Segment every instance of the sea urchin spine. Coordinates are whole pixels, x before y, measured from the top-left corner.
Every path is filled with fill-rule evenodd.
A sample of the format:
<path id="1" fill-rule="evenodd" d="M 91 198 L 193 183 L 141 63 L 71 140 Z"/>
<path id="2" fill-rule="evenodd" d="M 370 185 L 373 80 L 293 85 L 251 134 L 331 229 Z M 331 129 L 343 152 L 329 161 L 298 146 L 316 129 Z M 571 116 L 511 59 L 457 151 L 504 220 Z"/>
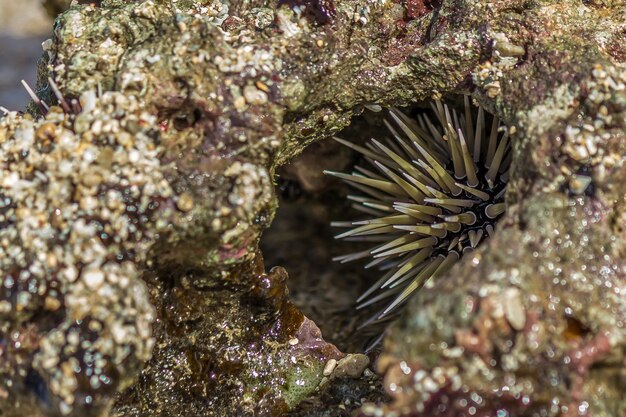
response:
<path id="1" fill-rule="evenodd" d="M 464 254 L 474 249 L 493 232 L 496 221 L 505 211 L 504 195 L 511 159 L 509 136 L 496 116 L 486 116 L 491 119 L 490 127 L 485 123 L 486 115 L 483 108 L 470 105 L 469 97 L 465 96 L 463 115 L 440 101 L 434 101 L 431 106 L 437 121 L 433 123 L 427 114 L 420 114 L 415 121 L 397 109 L 390 109 L 389 115 L 397 129 L 385 120 L 391 137 L 381 141 L 372 139 L 363 147 L 338 138 L 334 139 L 360 153 L 372 168 L 356 166 L 352 174 L 324 171 L 349 183 L 358 193 L 348 196 L 356 209 L 366 214 L 368 218 L 358 221 L 334 222 L 333 226 L 351 229 L 335 237 L 346 240 L 376 242 L 372 248 L 338 257 L 336 261 L 347 262 L 366 258 L 371 260 L 364 268 L 377 267 L 385 274 L 357 300 L 360 308 L 391 298 L 386 307 L 368 322 L 380 320 L 394 312 L 427 281 L 444 273 Z"/>

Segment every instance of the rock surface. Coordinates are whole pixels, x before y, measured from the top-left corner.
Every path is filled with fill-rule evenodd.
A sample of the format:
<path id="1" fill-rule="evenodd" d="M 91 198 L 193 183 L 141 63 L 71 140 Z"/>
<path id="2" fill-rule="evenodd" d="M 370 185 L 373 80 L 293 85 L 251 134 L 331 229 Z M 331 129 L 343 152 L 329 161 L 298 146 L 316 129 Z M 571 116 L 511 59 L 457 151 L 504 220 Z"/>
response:
<path id="1" fill-rule="evenodd" d="M 624 279 L 624 155 L 626 120 L 626 10 L 622 1 L 539 1 L 448 2 L 409 0 L 402 2 L 311 1 L 243 2 L 146 0 L 131 2 L 111 0 L 75 5 L 58 18 L 40 70 L 38 93 L 48 104 L 57 101 L 48 77 L 55 80 L 64 98 L 42 118 L 11 113 L 1 121 L 0 267 L 2 271 L 0 369 L 0 409 L 8 416 L 280 415 L 317 389 L 329 360 L 340 360 L 343 354 L 323 340 L 318 328 L 288 302 L 283 268 L 266 272 L 257 242 L 274 217 L 276 199 L 272 179 L 275 170 L 314 141 L 343 129 L 365 104 L 403 105 L 440 94 L 468 93 L 506 122 L 514 139 L 513 169 L 507 194 L 508 212 L 495 239 L 418 295 L 386 340 L 378 365 L 392 400 L 388 405 L 364 405 L 361 415 L 421 416 L 436 411 L 442 415 L 609 417 L 626 413 L 624 367 L 626 303 Z"/>

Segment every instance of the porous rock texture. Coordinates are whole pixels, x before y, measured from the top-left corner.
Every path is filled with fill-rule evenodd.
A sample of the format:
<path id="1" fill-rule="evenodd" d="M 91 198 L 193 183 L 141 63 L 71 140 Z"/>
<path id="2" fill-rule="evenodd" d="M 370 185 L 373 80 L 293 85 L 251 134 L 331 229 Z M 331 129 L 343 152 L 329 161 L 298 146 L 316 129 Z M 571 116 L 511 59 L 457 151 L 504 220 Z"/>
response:
<path id="1" fill-rule="evenodd" d="M 271 181 L 275 170 L 314 141 L 340 131 L 366 104 L 403 105 L 442 94 L 467 93 L 506 122 L 514 141 L 513 169 L 507 195 L 508 211 L 495 238 L 416 296 L 386 339 L 377 365 L 392 402 L 361 407 L 363 416 L 620 416 L 626 414 L 624 359 L 626 342 L 625 243 L 626 9 L 622 1 L 329 1 L 130 1 L 76 2 L 56 20 L 54 39 L 45 45 L 37 91 L 48 104 L 56 101 L 46 78 L 53 78 L 69 105 L 54 106 L 45 117 L 9 113 L 0 123 L 0 267 L 2 271 L 0 346 L 0 409 L 5 416 L 186 416 L 281 415 L 313 392 L 323 379 L 324 365 L 345 355 L 323 340 L 316 326 L 288 302 L 284 269 L 265 270 L 257 242 L 272 220 L 277 202 Z M 319 407 L 309 415 L 334 415 L 337 409 Z"/>

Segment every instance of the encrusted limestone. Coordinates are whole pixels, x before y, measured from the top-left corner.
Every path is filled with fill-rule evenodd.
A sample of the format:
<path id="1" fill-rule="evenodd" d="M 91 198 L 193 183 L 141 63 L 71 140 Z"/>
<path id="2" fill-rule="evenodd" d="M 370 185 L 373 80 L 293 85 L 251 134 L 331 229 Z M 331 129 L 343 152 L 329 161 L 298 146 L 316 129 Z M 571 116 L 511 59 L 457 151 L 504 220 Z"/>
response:
<path id="1" fill-rule="evenodd" d="M 276 415 L 296 406 L 323 382 L 328 391 L 345 379 L 323 379 L 326 364 L 344 355 L 323 340 L 318 328 L 288 303 L 284 269 L 265 270 L 257 241 L 274 217 L 276 198 L 272 183 L 274 171 L 309 144 L 343 129 L 365 107 L 403 105 L 441 94 L 468 93 L 512 128 L 514 157 L 507 197 L 508 211 L 497 235 L 478 254 L 465 260 L 418 295 L 387 339 L 378 365 L 392 400 L 389 404 L 363 406 L 362 415 L 417 416 L 436 409 L 443 415 L 576 416 L 612 417 L 626 413 L 624 364 L 626 308 L 624 266 L 625 179 L 623 162 L 626 107 L 626 11 L 622 1 L 340 1 L 221 1 L 107 0 L 76 3 L 56 20 L 54 39 L 46 43 L 37 92 L 49 105 L 57 102 L 47 78 L 54 78 L 71 111 L 53 107 L 45 117 L 8 113 L 0 123 L 0 317 L 0 410 L 7 416 Z M 352 408 L 341 399 L 331 410 Z"/>

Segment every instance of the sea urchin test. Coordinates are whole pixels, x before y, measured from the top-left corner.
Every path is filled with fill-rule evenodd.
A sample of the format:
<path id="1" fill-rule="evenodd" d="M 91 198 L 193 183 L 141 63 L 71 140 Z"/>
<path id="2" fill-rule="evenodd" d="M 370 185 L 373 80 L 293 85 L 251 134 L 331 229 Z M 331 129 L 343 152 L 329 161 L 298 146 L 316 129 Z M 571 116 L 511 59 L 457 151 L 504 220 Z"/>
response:
<path id="1" fill-rule="evenodd" d="M 466 253 L 470 252 L 494 232 L 495 223 L 505 210 L 504 195 L 511 162 L 509 135 L 497 117 L 485 113 L 484 108 L 471 105 L 469 97 L 465 96 L 463 113 L 438 100 L 431 103 L 434 120 L 425 111 L 413 119 L 397 109 L 389 109 L 386 123 L 390 138 L 372 139 L 363 147 L 339 138 L 334 139 L 360 153 L 369 166 L 355 166 L 352 174 L 324 171 L 345 181 L 355 190 L 348 198 L 354 202 L 353 207 L 367 216 L 359 220 L 334 222 L 333 226 L 350 229 L 335 237 L 341 239 L 374 243 L 372 248 L 334 258 L 341 262 L 368 259 L 365 268 L 378 267 L 383 275 L 357 300 L 358 308 L 385 301 L 385 307 L 365 324 L 381 320 L 398 310 L 424 283 L 443 274 Z"/>

